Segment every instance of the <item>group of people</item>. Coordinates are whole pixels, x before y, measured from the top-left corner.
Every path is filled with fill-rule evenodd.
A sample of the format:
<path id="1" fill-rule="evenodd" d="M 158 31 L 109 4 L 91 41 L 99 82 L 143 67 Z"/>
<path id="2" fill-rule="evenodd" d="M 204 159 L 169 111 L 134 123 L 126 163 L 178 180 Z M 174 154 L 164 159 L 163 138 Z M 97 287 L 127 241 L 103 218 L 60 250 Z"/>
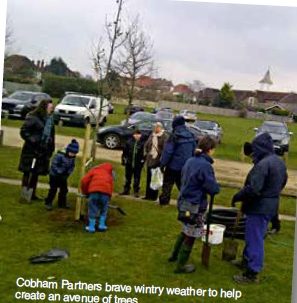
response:
<path id="1" fill-rule="evenodd" d="M 212 156 L 216 147 L 216 142 L 211 136 L 206 136 L 197 142 L 194 136 L 187 128 L 183 117 L 177 115 L 172 122 L 172 133 L 168 136 L 164 130 L 161 123 L 156 123 L 152 133 L 146 141 L 139 130 L 135 130 L 131 138 L 127 141 L 122 154 L 122 163 L 125 167 L 125 183 L 122 195 L 130 194 L 132 179 L 134 196 L 139 198 L 141 173 L 146 162 L 147 169 L 145 199 L 154 201 L 158 200 L 158 191 L 151 188 L 152 169 L 160 168 L 164 175 L 162 191 L 159 197 L 159 205 L 164 206 L 169 205 L 172 189 L 175 183 L 180 192 L 177 203 L 178 219 L 182 224 L 182 229 L 175 242 L 172 253 L 168 261 L 177 263 L 175 273 L 192 273 L 196 267 L 188 262 L 195 240 L 202 236 L 208 204 L 208 196 L 214 196 L 220 192 L 220 187 L 215 177 Z M 248 174 L 243 187 L 232 199 L 231 204 L 233 208 L 237 202 L 242 202 L 241 210 L 245 217 L 245 247 L 242 255 L 242 259 L 232 263 L 244 270 L 242 274 L 234 276 L 234 280 L 239 283 L 245 283 L 258 282 L 258 273 L 262 270 L 264 259 L 264 240 L 269 222 L 277 218 L 280 194 L 287 181 L 287 174 L 284 162 L 275 154 L 272 139 L 268 132 L 258 136 L 250 143 L 245 143 L 244 151 L 247 156 L 251 157 L 254 165 Z M 25 142 L 22 150 L 19 168 L 23 173 L 22 185 L 33 189 L 32 199 L 37 200 L 36 189 L 39 175 L 49 175 L 49 183 L 50 187 L 45 202 L 45 207 L 50 211 L 53 207 L 53 201 L 59 188 L 58 207 L 67 208 L 67 180 L 74 168 L 76 155 L 79 151 L 79 143 L 74 139 L 67 145 L 66 149 L 55 154 L 50 164 L 51 157 L 55 149 L 53 114 L 53 103 L 46 101 L 41 101 L 38 107 L 27 115 L 20 133 Z M 106 222 L 109 202 L 113 192 L 115 171 L 110 163 L 104 163 L 91 169 L 81 180 L 81 192 L 88 197 L 88 223 L 86 227 L 87 231 L 93 233 L 97 230 L 102 231 L 107 231 Z"/>
<path id="2" fill-rule="evenodd" d="M 273 141 L 271 137 L 267 132 L 256 137 L 251 143 L 247 142 L 244 145 L 244 149 L 245 155 L 251 157 L 254 165 L 247 176 L 244 185 L 241 190 L 234 195 L 230 204 L 234 208 L 236 203 L 241 202 L 241 211 L 245 217 L 245 245 L 241 259 L 232 261 L 233 264 L 243 270 L 242 274 L 233 277 L 236 282 L 241 283 L 257 283 L 259 280 L 258 275 L 262 270 L 264 262 L 264 241 L 267 231 L 269 222 L 278 217 L 278 213 L 280 194 L 287 181 L 287 173 L 284 161 L 277 156 L 274 151 Z M 187 160 L 182 170 L 181 190 L 178 200 L 178 218 L 182 223 L 182 230 L 176 240 L 169 262 L 177 262 L 176 273 L 190 273 L 195 271 L 195 266 L 187 263 L 193 247 L 196 238 L 200 238 L 203 233 L 204 218 L 207 207 L 207 195 L 213 196 L 219 193 L 220 189 L 219 185 L 216 180 L 212 166 L 213 160 L 211 157 L 215 149 L 215 143 L 212 138 L 206 136 L 200 140 L 195 156 Z M 184 215 L 188 212 L 188 216 Z"/>
<path id="3" fill-rule="evenodd" d="M 122 163 L 125 167 L 125 182 L 124 189 L 121 195 L 130 195 L 132 177 L 134 178 L 133 183 L 134 196 L 139 197 L 141 173 L 145 163 L 147 167 L 146 186 L 145 196 L 142 199 L 156 201 L 158 198 L 158 190 L 151 189 L 151 185 L 152 170 L 158 168 L 164 173 L 164 177 L 162 191 L 159 197 L 159 204 L 162 206 L 169 205 L 172 189 L 175 183 L 179 191 L 181 186 L 181 171 L 185 163 L 190 157 L 194 156 L 197 143 L 196 139 L 186 126 L 185 119 L 181 116 L 177 116 L 172 123 L 172 132 L 169 137 L 163 128 L 162 123 L 158 122 L 155 125 L 152 133 L 146 141 L 139 130 L 135 130 L 131 139 L 128 140 L 123 149 L 122 158 Z"/>

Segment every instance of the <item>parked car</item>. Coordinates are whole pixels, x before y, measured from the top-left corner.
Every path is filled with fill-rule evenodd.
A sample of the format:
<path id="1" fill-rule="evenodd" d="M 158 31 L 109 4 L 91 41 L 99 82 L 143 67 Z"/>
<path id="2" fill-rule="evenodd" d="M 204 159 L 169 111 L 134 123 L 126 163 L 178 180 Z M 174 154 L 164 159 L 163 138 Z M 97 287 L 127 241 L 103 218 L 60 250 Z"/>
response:
<path id="1" fill-rule="evenodd" d="M 144 108 L 140 106 L 132 104 L 131 105 L 126 107 L 124 110 L 124 114 L 128 114 L 131 115 L 135 113 L 140 111 L 144 111 Z"/>
<path id="2" fill-rule="evenodd" d="M 216 139 L 218 143 L 221 143 L 223 135 L 223 130 L 219 123 L 215 122 L 217 121 L 199 120 L 194 123 L 194 125 L 198 127 L 205 133 Z"/>
<path id="3" fill-rule="evenodd" d="M 156 119 L 156 115 L 151 113 L 145 112 L 136 112 L 129 117 L 128 122 L 129 124 L 133 124 L 146 120 L 150 120 L 155 121 Z"/>
<path id="4" fill-rule="evenodd" d="M 135 129 L 139 129 L 142 133 L 145 139 L 147 139 L 152 131 L 153 125 L 157 121 L 149 120 L 147 121 L 143 121 L 132 124 L 116 125 L 104 127 L 99 129 L 97 136 L 97 141 L 109 149 L 116 149 L 124 146 L 126 142 L 132 135 Z M 167 127 L 164 125 L 165 129 Z"/>
<path id="5" fill-rule="evenodd" d="M 3 98 L 2 103 L 2 112 L 4 115 L 8 115 L 8 117 L 13 117 L 20 118 L 24 119 L 26 117 L 27 113 L 36 108 L 40 101 L 43 100 L 47 100 L 52 101 L 51 97 L 48 94 L 40 92 L 22 91 L 16 91 L 10 95 L 6 98 Z"/>
<path id="6" fill-rule="evenodd" d="M 257 128 L 253 129 L 256 131 L 256 136 L 266 132 L 270 134 L 273 140 L 274 146 L 274 148 L 277 154 L 282 155 L 286 152 L 290 151 L 289 150 L 289 146 L 291 137 L 294 134 L 288 130 L 286 123 L 282 122 L 272 121 L 266 121 L 259 127 L 261 128 Z"/>
<path id="7" fill-rule="evenodd" d="M 197 116 L 195 112 L 188 110 L 181 110 L 179 114 L 180 115 L 184 117 L 187 122 L 193 122 L 197 120 Z"/>
<path id="8" fill-rule="evenodd" d="M 162 123 L 166 132 L 170 134 L 172 130 L 172 120 L 163 120 L 157 119 L 153 120 L 141 121 L 134 124 L 115 125 L 111 126 L 104 127 L 99 129 L 97 136 L 97 141 L 101 144 L 110 149 L 115 149 L 123 147 L 126 142 L 132 135 L 134 130 L 138 129 L 143 133 L 144 139 L 148 138 L 152 131 L 154 123 L 158 121 Z M 192 125 L 186 125 L 189 129 L 194 135 L 198 143 L 199 140 L 204 134 L 200 129 Z"/>
<path id="9" fill-rule="evenodd" d="M 99 113 L 101 103 L 100 98 L 93 95 L 89 95 L 78 93 L 72 92 L 68 92 L 64 97 L 60 103 L 56 107 L 54 113 L 54 120 L 56 124 L 60 122 L 76 125 L 84 125 L 87 123 L 96 124 L 96 119 Z M 108 100 L 104 98 L 101 113 L 101 120 L 99 121 L 100 125 L 104 125 L 107 120 L 108 112 Z"/>

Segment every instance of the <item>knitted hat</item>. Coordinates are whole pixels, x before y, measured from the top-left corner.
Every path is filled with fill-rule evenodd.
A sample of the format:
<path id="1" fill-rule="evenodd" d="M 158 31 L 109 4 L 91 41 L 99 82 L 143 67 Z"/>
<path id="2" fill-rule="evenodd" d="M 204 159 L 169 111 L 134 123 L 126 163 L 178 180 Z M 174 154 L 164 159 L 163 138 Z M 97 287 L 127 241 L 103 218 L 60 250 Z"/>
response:
<path id="1" fill-rule="evenodd" d="M 76 141 L 78 140 L 72 139 L 71 143 L 67 145 L 69 146 L 66 147 L 66 152 L 70 152 L 76 154 L 79 152 L 79 143 Z"/>
<path id="2" fill-rule="evenodd" d="M 185 121 L 186 122 L 183 116 L 176 116 L 173 121 L 172 123 L 172 127 L 173 129 L 177 127 L 178 126 L 180 126 L 185 125 Z"/>

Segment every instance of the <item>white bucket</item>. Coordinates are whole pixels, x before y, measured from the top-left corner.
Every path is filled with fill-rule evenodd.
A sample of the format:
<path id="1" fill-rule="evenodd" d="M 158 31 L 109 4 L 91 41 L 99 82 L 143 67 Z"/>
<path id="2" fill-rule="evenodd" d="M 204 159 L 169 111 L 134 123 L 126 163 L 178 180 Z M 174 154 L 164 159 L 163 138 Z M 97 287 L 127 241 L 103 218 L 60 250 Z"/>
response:
<path id="1" fill-rule="evenodd" d="M 220 244 L 223 242 L 223 238 L 224 232 L 226 228 L 224 225 L 218 224 L 210 224 L 209 235 L 208 240 L 209 244 Z M 204 243 L 206 240 L 207 225 L 204 225 L 202 240 Z"/>

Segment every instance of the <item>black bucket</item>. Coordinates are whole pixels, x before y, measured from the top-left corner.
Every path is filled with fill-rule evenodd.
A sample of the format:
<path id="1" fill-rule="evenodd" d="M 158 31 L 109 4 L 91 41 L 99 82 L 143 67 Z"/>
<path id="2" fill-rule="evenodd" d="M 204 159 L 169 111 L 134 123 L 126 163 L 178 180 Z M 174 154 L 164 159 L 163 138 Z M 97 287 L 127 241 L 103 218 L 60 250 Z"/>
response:
<path id="1" fill-rule="evenodd" d="M 211 222 L 213 224 L 221 224 L 226 226 L 226 229 L 224 235 L 225 238 L 231 238 L 233 234 L 234 234 L 234 238 L 239 239 L 244 239 L 245 231 L 245 219 L 244 217 L 240 218 L 236 229 L 235 233 L 234 233 L 234 229 L 236 222 L 237 215 L 239 211 L 239 210 L 235 209 L 231 209 L 217 208 L 219 209 L 215 209 L 212 211 Z"/>

